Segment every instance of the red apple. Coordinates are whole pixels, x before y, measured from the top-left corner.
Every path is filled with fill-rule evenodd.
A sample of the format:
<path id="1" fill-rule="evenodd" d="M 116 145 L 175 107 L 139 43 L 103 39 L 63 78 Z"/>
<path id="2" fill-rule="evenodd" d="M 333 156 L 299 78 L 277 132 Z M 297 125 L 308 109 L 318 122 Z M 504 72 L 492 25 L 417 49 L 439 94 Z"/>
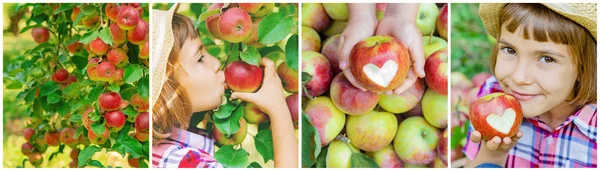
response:
<path id="1" fill-rule="evenodd" d="M 71 150 L 70 155 L 71 159 L 75 160 L 76 158 L 77 160 L 80 153 L 80 150 L 76 148 Z"/>
<path id="2" fill-rule="evenodd" d="M 325 10 L 321 3 L 303 3 L 302 6 L 302 26 L 305 26 L 313 28 L 314 30 L 318 32 L 325 31 L 330 25 L 332 20 L 331 19 Z"/>
<path id="3" fill-rule="evenodd" d="M 144 112 L 139 114 L 138 115 L 136 118 L 134 123 L 136 131 L 141 132 L 147 132 L 149 129 L 149 114 L 148 112 Z"/>
<path id="4" fill-rule="evenodd" d="M 122 64 L 126 64 L 128 63 L 128 59 L 127 52 L 124 50 L 120 48 L 113 48 L 108 52 L 107 57 L 108 62 L 112 63 L 113 65 L 118 66 Z"/>
<path id="5" fill-rule="evenodd" d="M 127 34 L 126 35 L 126 31 L 121 29 L 118 25 L 119 24 L 112 23 L 109 28 L 111 33 L 113 37 L 113 44 L 117 45 L 125 43 Z"/>
<path id="6" fill-rule="evenodd" d="M 398 124 L 395 115 L 387 112 L 371 111 L 363 115 L 348 115 L 346 123 L 346 132 L 351 144 L 360 149 L 366 151 L 372 152 L 380 150 L 392 142 L 398 130 Z"/>
<path id="7" fill-rule="evenodd" d="M 28 155 L 28 158 L 30 162 L 33 166 L 38 167 L 43 163 L 43 158 L 42 154 L 38 153 L 40 152 L 35 152 L 33 153 Z"/>
<path id="8" fill-rule="evenodd" d="M 69 77 L 69 73 L 66 69 L 62 68 L 60 68 L 53 74 L 52 79 L 54 81 L 58 83 L 65 83 L 67 82 Z"/>
<path id="9" fill-rule="evenodd" d="M 98 103 L 100 107 L 101 108 L 107 111 L 113 111 L 119 109 L 120 105 L 122 100 L 121 95 L 115 92 L 108 92 L 110 93 L 105 93 L 101 94 L 98 98 Z"/>
<path id="10" fill-rule="evenodd" d="M 32 28 L 31 33 L 34 40 L 36 42 L 39 44 L 46 42 L 49 40 L 49 32 L 47 28 L 42 27 L 38 27 L 36 28 Z"/>
<path id="11" fill-rule="evenodd" d="M 87 110 L 82 114 L 82 118 L 81 118 L 83 126 L 88 130 L 91 130 L 91 125 L 93 122 L 89 117 L 89 113 L 93 111 L 93 108 L 92 110 L 91 108 Z"/>
<path id="12" fill-rule="evenodd" d="M 89 16 L 84 16 L 81 20 L 80 24 L 81 24 L 87 29 L 92 29 L 97 26 L 97 25 L 101 23 L 99 15 L 91 15 Z"/>
<path id="13" fill-rule="evenodd" d="M 232 146 L 239 145 L 245 139 L 247 131 L 247 125 L 245 119 L 241 118 L 239 121 L 240 125 L 240 129 L 235 133 L 231 135 L 226 135 L 220 131 L 219 130 L 216 126 L 213 126 L 213 135 L 217 143 L 223 146 L 228 145 L 234 145 Z"/>
<path id="14" fill-rule="evenodd" d="M 492 75 L 488 73 L 484 72 L 476 74 L 472 77 L 473 85 L 474 87 L 479 88 L 483 85 L 488 78 L 492 77 Z"/>
<path id="15" fill-rule="evenodd" d="M 463 73 L 459 72 L 452 72 L 451 75 L 451 88 L 457 88 L 464 91 L 468 90 L 473 87 L 473 84 Z"/>
<path id="16" fill-rule="evenodd" d="M 21 148 L 21 152 L 25 155 L 29 155 L 35 151 L 35 149 L 33 145 L 28 142 L 27 142 L 23 144 Z"/>
<path id="17" fill-rule="evenodd" d="M 305 51 L 312 51 L 319 52 L 321 48 L 321 40 L 319 34 L 313 29 L 309 27 L 303 26 L 302 29 L 302 36 L 301 34 L 302 42 L 302 50 Z"/>
<path id="18" fill-rule="evenodd" d="M 59 136 L 60 138 L 59 132 L 46 132 L 44 135 L 44 139 L 49 146 L 59 146 L 60 144 Z"/>
<path id="19" fill-rule="evenodd" d="M 321 146 L 325 146 L 330 142 L 341 132 L 344 127 L 346 120 L 346 115 L 336 108 L 330 98 L 325 96 L 320 96 L 322 97 L 317 97 L 309 101 L 303 111 L 307 113 L 320 136 Z"/>
<path id="20" fill-rule="evenodd" d="M 298 92 L 298 71 L 295 70 L 289 67 L 287 63 L 283 62 L 277 67 L 277 72 L 282 81 L 284 89 L 288 92 L 293 93 Z"/>
<path id="21" fill-rule="evenodd" d="M 299 116 L 298 110 L 299 106 L 298 107 L 299 98 L 298 93 L 294 93 L 286 97 L 286 102 L 291 115 L 292 120 L 295 126 L 297 127 L 298 120 Z"/>
<path id="22" fill-rule="evenodd" d="M 259 109 L 255 104 L 251 103 L 246 103 L 243 107 L 243 116 L 246 122 L 250 124 L 256 124 L 261 123 L 267 120 L 268 119 L 268 115 Z"/>
<path id="23" fill-rule="evenodd" d="M 339 65 L 339 61 L 340 57 L 338 53 L 338 48 L 339 40 L 342 34 L 338 34 L 333 36 L 326 39 L 321 50 L 321 54 L 325 56 L 329 61 L 331 65 L 333 70 L 333 74 L 338 75 L 336 74 L 341 72 Z"/>
<path id="24" fill-rule="evenodd" d="M 94 40 L 92 40 L 89 44 L 89 48 L 92 53 L 96 55 L 101 56 L 107 53 L 108 49 L 108 45 L 101 39 L 99 37 Z"/>
<path id="25" fill-rule="evenodd" d="M 238 5 L 241 9 L 245 10 L 250 14 L 254 14 L 256 13 L 267 4 L 263 3 L 238 3 Z"/>
<path id="26" fill-rule="evenodd" d="M 127 161 L 128 161 L 129 166 L 133 168 L 139 168 L 139 158 L 134 158 L 131 156 L 129 156 Z"/>
<path id="27" fill-rule="evenodd" d="M 223 38 L 219 30 L 218 26 L 218 22 L 221 14 L 216 14 L 212 16 L 211 16 L 206 19 L 206 26 L 210 34 L 211 35 L 215 38 L 219 39 L 223 39 Z"/>
<path id="28" fill-rule="evenodd" d="M 501 138 L 514 136 L 518 133 L 523 117 L 521 105 L 517 99 L 511 95 L 503 93 L 492 93 L 475 100 L 471 106 L 470 113 L 470 118 L 474 128 L 481 133 L 483 140 L 490 140 L 494 137 L 497 136 Z"/>
<path id="29" fill-rule="evenodd" d="M 228 87 L 234 91 L 239 92 L 253 92 L 257 91 L 260 87 L 262 82 L 263 76 L 263 72 L 261 68 L 257 66 L 253 65 L 240 61 L 234 61 L 227 66 L 224 70 L 225 77 L 225 81 Z"/>
<path id="30" fill-rule="evenodd" d="M 404 113 L 409 111 L 417 106 L 421 100 L 424 94 L 425 90 L 425 84 L 422 79 L 418 79 L 414 85 L 400 95 L 393 93 L 390 95 L 382 94 L 379 99 L 378 103 L 381 108 L 389 112 L 394 113 Z"/>
<path id="31" fill-rule="evenodd" d="M 440 94 L 444 95 L 448 95 L 448 53 L 447 49 L 442 49 L 435 52 L 429 57 L 427 59 L 425 65 L 425 72 L 427 76 L 425 79 L 427 84 L 429 88 Z"/>
<path id="32" fill-rule="evenodd" d="M 124 74 L 124 70 L 121 68 L 117 68 L 116 67 L 115 72 L 113 75 L 112 80 L 109 80 L 109 83 L 112 83 L 117 82 L 118 83 L 122 81 Z"/>
<path id="33" fill-rule="evenodd" d="M 302 51 L 302 72 L 305 72 L 312 76 L 312 78 L 309 82 L 305 84 L 306 90 L 308 90 L 303 93 L 313 96 L 318 96 L 326 92 L 330 88 L 330 84 L 333 78 L 331 65 L 330 64 L 326 57 L 321 54 L 317 52 L 311 51 Z"/>
<path id="34" fill-rule="evenodd" d="M 106 125 L 105 125 L 110 132 L 116 132 L 120 131 L 123 127 L 125 123 L 126 118 L 124 114 L 121 110 L 118 110 L 114 111 L 107 112 L 104 114 L 104 118 L 106 122 Z"/>
<path id="35" fill-rule="evenodd" d="M 230 8 L 221 15 L 218 21 L 218 28 L 221 35 L 224 40 L 234 43 L 238 43 L 243 41 L 251 34 L 252 28 L 252 21 L 248 13 L 242 9 L 238 8 Z"/>
<path id="36" fill-rule="evenodd" d="M 79 42 L 76 42 L 72 44 L 67 46 L 67 50 L 72 53 L 75 53 L 79 51 L 83 48 L 83 44 Z"/>
<path id="37" fill-rule="evenodd" d="M 406 46 L 396 39 L 388 36 L 373 36 L 375 37 L 368 38 L 354 45 L 350 55 L 350 69 L 356 80 L 363 87 L 371 91 L 380 92 L 394 89 L 401 85 L 404 80 L 407 76 L 411 64 L 411 60 Z"/>
<path id="38" fill-rule="evenodd" d="M 105 128 L 105 130 L 101 135 L 97 135 L 95 132 L 90 129 L 89 131 L 88 129 L 88 137 L 90 141 L 90 142 L 95 144 L 100 145 L 104 144 L 108 140 L 109 134 L 109 129 L 107 128 Z"/>
<path id="39" fill-rule="evenodd" d="M 448 134 L 449 129 L 447 127 L 443 132 L 437 147 L 437 152 L 438 156 L 445 165 L 449 164 L 448 163 L 448 159 L 447 161 L 448 155 L 448 144 L 449 132 Z"/>
<path id="40" fill-rule="evenodd" d="M 387 146 L 377 151 L 373 152 L 366 152 L 366 156 L 367 155 L 376 161 L 377 164 L 382 168 L 402 168 L 403 164 L 402 160 L 398 157 L 394 150 L 393 145 L 394 144 L 388 144 Z"/>
<path id="41" fill-rule="evenodd" d="M 139 112 L 147 112 L 149 107 L 148 99 L 146 98 L 141 97 L 139 94 L 134 94 L 131 98 L 131 104 L 136 111 Z"/>
<path id="42" fill-rule="evenodd" d="M 142 59 L 148 59 L 149 57 L 149 41 L 145 41 L 145 43 L 140 47 L 139 58 Z"/>
<path id="43" fill-rule="evenodd" d="M 139 12 L 134 8 L 136 7 L 128 6 L 121 6 L 117 15 L 117 23 L 121 29 L 126 30 L 131 30 L 135 28 L 138 23 L 140 19 L 140 17 Z"/>
<path id="44" fill-rule="evenodd" d="M 113 77 L 116 71 L 115 68 L 115 66 L 111 63 L 107 61 L 102 61 L 96 68 L 96 75 L 100 81 L 110 81 Z"/>
<path id="45" fill-rule="evenodd" d="M 121 7 L 116 5 L 118 4 L 112 3 L 107 3 L 105 7 L 105 13 L 107 17 L 108 18 L 114 22 L 115 21 L 117 21 L 117 16 L 119 12 L 119 7 Z"/>
<path id="46" fill-rule="evenodd" d="M 380 97 L 379 93 L 368 91 L 363 91 L 353 86 L 346 78 L 343 73 L 339 73 L 333 80 L 331 84 L 330 91 L 330 96 L 333 102 L 338 109 L 343 112 L 350 115 L 361 115 L 366 114 L 374 109 L 377 104 Z M 358 147 L 355 143 L 354 145 Z"/>
<path id="47" fill-rule="evenodd" d="M 76 132 L 76 130 L 72 128 L 66 127 L 68 128 L 63 128 L 60 133 L 60 141 L 66 145 L 74 145 L 77 141 L 77 137 L 74 137 L 74 135 Z"/>
<path id="48" fill-rule="evenodd" d="M 448 11 L 447 13 L 448 4 L 445 4 L 442 8 L 436 22 L 436 27 L 439 34 L 443 39 L 448 40 Z"/>
<path id="49" fill-rule="evenodd" d="M 149 140 L 149 132 L 145 132 L 137 131 L 135 133 L 135 137 L 138 141 L 143 142 L 145 142 Z"/>
<path id="50" fill-rule="evenodd" d="M 76 6 L 73 8 L 72 14 L 71 12 L 71 16 L 70 16 L 72 21 L 75 21 L 77 16 L 78 16 L 80 12 L 80 8 Z"/>
<path id="51" fill-rule="evenodd" d="M 31 139 L 35 133 L 35 130 L 31 128 L 26 128 L 24 131 L 23 136 L 24 134 L 24 138 L 28 141 L 26 142 L 30 142 Z"/>
<path id="52" fill-rule="evenodd" d="M 132 43 L 138 45 L 142 45 L 148 40 L 149 30 L 149 26 L 147 22 L 145 20 L 141 19 L 140 19 L 137 24 L 136 27 L 131 30 L 127 31 L 127 39 Z"/>

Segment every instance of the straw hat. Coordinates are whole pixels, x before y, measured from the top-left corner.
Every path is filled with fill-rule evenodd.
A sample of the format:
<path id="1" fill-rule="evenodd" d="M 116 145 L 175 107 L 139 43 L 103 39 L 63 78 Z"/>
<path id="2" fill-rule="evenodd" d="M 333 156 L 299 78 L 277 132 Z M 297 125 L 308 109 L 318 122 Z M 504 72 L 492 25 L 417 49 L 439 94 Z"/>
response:
<path id="1" fill-rule="evenodd" d="M 172 21 L 174 13 L 176 12 L 179 5 L 176 2 L 168 11 L 158 10 L 152 10 L 152 24 L 151 29 L 152 27 L 151 41 L 152 55 L 150 63 L 151 63 L 152 79 L 152 90 L 150 106 L 153 108 L 162 89 L 162 87 L 166 79 L 166 67 L 170 53 L 172 49 L 174 42 L 174 37 L 172 27 Z"/>
<path id="2" fill-rule="evenodd" d="M 597 29 L 597 18 L 596 20 L 597 12 L 597 7 L 595 3 L 540 3 L 545 6 L 551 10 L 577 23 L 585 28 L 593 35 L 594 39 L 596 39 Z M 481 17 L 483 24 L 490 35 L 496 37 L 500 31 L 500 14 L 502 10 L 506 3 L 489 3 L 485 4 L 481 4 L 479 10 L 479 14 Z"/>

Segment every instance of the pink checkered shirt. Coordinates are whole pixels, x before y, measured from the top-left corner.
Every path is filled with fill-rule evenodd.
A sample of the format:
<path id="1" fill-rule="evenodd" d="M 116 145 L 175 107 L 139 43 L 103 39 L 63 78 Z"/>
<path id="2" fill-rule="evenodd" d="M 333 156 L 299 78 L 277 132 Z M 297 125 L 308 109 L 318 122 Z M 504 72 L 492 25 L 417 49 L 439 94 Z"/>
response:
<path id="1" fill-rule="evenodd" d="M 517 144 L 509 153 L 505 167 L 510 168 L 527 168 L 550 167 L 597 167 L 597 125 L 596 104 L 589 104 L 579 109 L 564 121 L 560 126 L 553 130 L 541 120 L 537 117 L 533 118 L 524 118 L 520 129 L 524 136 L 519 140 Z M 493 76 L 481 86 L 478 96 L 479 97 L 496 92 L 502 92 L 498 82 Z M 480 148 L 480 144 L 468 141 L 462 150 L 469 159 L 473 160 Z M 468 138 L 473 130 L 472 125 L 469 129 Z"/>
<path id="2" fill-rule="evenodd" d="M 224 167 L 214 158 L 214 140 L 198 134 L 177 128 L 172 128 L 172 135 L 158 144 L 152 146 L 152 166 L 155 168 L 220 168 Z"/>

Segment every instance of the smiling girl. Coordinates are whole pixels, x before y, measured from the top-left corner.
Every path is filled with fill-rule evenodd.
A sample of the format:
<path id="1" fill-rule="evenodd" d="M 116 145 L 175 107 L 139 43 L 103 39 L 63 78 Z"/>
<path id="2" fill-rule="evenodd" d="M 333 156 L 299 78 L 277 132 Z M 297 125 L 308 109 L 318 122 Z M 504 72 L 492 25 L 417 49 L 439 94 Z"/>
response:
<path id="1" fill-rule="evenodd" d="M 494 75 L 480 89 L 478 97 L 497 92 L 504 92 L 518 99 L 522 107 L 524 119 L 521 125 L 519 133 L 513 137 L 495 137 L 489 141 L 482 140 L 479 132 L 471 127 L 469 134 L 470 140 L 462 150 L 470 160 L 465 167 L 473 167 L 485 164 L 508 167 L 597 167 L 596 69 L 596 4 L 481 4 L 480 14 L 487 31 L 498 40 L 490 55 L 491 69 Z"/>

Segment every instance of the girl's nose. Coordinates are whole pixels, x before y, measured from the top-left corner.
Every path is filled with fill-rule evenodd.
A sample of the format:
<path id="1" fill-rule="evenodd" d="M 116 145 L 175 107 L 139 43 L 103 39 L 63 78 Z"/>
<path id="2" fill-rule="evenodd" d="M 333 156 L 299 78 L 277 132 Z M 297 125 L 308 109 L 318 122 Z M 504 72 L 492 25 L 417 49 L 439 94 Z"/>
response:
<path id="1" fill-rule="evenodd" d="M 219 71 L 221 64 L 219 60 L 208 53 L 204 54 L 206 55 L 207 62 L 209 62 L 209 64 L 215 72 Z"/>
<path id="2" fill-rule="evenodd" d="M 527 61 L 523 59 L 519 59 L 516 65 L 513 69 L 514 69 L 511 74 L 511 79 L 512 79 L 514 83 L 521 85 L 526 85 L 531 84 L 533 83 L 533 79 L 530 74 L 534 74 L 533 70 L 533 66 L 530 66 L 530 62 Z"/>

